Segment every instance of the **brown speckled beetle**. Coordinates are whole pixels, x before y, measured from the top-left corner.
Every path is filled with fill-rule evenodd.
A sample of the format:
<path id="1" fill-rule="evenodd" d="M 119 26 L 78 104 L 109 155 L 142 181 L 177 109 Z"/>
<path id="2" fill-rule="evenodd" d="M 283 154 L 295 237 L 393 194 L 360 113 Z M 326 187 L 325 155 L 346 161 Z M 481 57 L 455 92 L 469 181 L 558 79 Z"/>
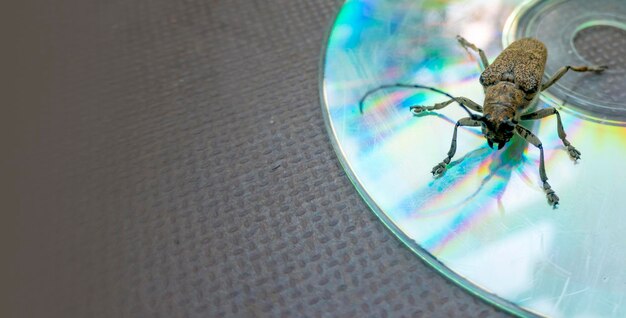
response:
<path id="1" fill-rule="evenodd" d="M 465 97 L 454 97 L 433 88 L 419 85 L 399 84 L 382 86 L 368 92 L 361 101 L 361 107 L 366 96 L 381 88 L 398 87 L 426 88 L 447 95 L 451 100 L 431 106 L 410 106 L 412 114 L 441 109 L 456 101 L 471 115 L 458 120 L 454 129 L 451 146 L 446 158 L 432 169 L 432 174 L 437 177 L 443 174 L 456 151 L 457 132 L 458 126 L 481 126 L 483 134 L 491 148 L 495 142 L 500 149 L 516 134 L 540 149 L 540 159 L 539 174 L 549 203 L 555 208 L 560 200 L 547 181 L 542 143 L 532 132 L 517 123 L 521 120 L 535 120 L 556 114 L 558 135 L 573 160 L 580 160 L 580 153 L 566 138 L 559 112 L 553 107 L 542 109 L 529 113 L 525 113 L 530 107 L 538 92 L 544 91 L 558 80 L 569 70 L 580 72 L 603 72 L 607 66 L 566 66 L 561 68 L 546 82 L 541 84 L 547 57 L 547 50 L 544 44 L 537 39 L 529 38 L 520 39 L 509 45 L 490 65 L 483 51 L 460 36 L 456 36 L 458 41 L 467 50 L 478 51 L 484 70 L 480 77 L 480 82 L 484 89 L 485 96 L 484 107 Z M 482 116 L 469 112 L 467 108 L 483 114 Z"/>

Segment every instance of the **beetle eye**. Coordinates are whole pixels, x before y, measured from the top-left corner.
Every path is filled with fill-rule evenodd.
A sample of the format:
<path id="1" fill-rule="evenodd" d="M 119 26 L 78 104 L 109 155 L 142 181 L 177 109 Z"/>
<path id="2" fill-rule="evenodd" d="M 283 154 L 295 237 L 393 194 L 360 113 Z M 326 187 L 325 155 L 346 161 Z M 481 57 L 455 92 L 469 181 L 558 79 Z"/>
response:
<path id="1" fill-rule="evenodd" d="M 513 121 L 509 120 L 505 121 L 505 129 L 508 131 L 513 131 L 513 129 L 514 129 L 516 125 Z"/>
<path id="2" fill-rule="evenodd" d="M 533 94 L 537 92 L 537 87 L 535 86 L 533 86 L 529 88 L 524 88 L 522 89 L 525 94 Z"/>

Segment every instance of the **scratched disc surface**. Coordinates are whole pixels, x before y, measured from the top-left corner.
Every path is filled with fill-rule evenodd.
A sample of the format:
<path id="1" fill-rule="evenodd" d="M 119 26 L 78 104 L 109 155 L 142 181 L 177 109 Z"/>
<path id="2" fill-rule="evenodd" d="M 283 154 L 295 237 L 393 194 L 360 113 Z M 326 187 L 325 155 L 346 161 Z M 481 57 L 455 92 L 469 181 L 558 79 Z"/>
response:
<path id="1" fill-rule="evenodd" d="M 544 33 L 540 27 L 559 14 L 575 14 L 565 10 L 552 10 L 563 1 L 546 2 L 498 1 L 391 0 L 373 1 L 353 0 L 345 2 L 330 32 L 322 66 L 322 107 L 333 145 L 348 175 L 374 212 L 409 248 L 439 271 L 471 292 L 512 313 L 558 317 L 626 317 L 626 127 L 620 113 L 626 103 L 613 95 L 626 92 L 626 83 L 619 80 L 626 50 L 621 32 L 604 28 L 595 36 L 588 26 L 621 26 L 616 21 L 626 15 L 622 1 L 598 1 L 584 9 L 590 20 L 579 19 L 580 25 L 551 25 L 568 29 Z M 455 121 L 468 115 L 456 104 L 437 112 L 414 117 L 409 110 L 410 105 L 430 105 L 447 100 L 446 96 L 427 89 L 388 88 L 369 95 L 360 113 L 359 101 L 368 91 L 381 85 L 399 83 L 428 85 L 455 96 L 464 96 L 482 104 L 484 97 L 478 78 L 481 72 L 476 55 L 463 50 L 454 39 L 458 33 L 485 50 L 491 62 L 501 52 L 503 44 L 523 36 L 537 36 L 559 54 L 557 60 L 550 55 L 546 73 L 550 73 L 582 56 L 588 61 L 610 65 L 613 72 L 602 75 L 570 72 L 541 98 L 535 108 L 556 107 L 560 109 L 568 139 L 582 152 L 582 159 L 575 164 L 569 157 L 557 135 L 556 118 L 551 117 L 524 124 L 542 140 L 545 150 L 546 168 L 550 183 L 561 199 L 557 210 L 548 205 L 539 177 L 539 151 L 516 137 L 500 151 L 490 149 L 478 128 L 459 128 L 457 153 L 443 177 L 434 179 L 429 171 L 448 153 Z M 580 82 L 595 83 L 598 99 L 563 93 L 581 91 Z M 572 44 L 577 51 L 573 55 L 561 46 Z M 545 38 L 549 34 L 575 38 Z M 565 32 L 576 27 L 578 32 Z"/>

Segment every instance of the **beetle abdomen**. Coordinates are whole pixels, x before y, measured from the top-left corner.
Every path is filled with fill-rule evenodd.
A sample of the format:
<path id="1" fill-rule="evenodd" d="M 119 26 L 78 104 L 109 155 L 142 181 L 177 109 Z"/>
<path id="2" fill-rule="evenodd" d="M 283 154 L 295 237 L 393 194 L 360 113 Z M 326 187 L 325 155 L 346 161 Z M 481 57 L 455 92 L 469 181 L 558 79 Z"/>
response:
<path id="1" fill-rule="evenodd" d="M 511 82 L 515 83 L 522 91 L 529 93 L 533 93 L 539 90 L 547 57 L 547 50 L 544 44 L 538 40 L 531 38 L 525 38 L 516 41 L 509 45 L 481 75 L 481 83 L 485 86 L 490 86 L 502 81 Z"/>

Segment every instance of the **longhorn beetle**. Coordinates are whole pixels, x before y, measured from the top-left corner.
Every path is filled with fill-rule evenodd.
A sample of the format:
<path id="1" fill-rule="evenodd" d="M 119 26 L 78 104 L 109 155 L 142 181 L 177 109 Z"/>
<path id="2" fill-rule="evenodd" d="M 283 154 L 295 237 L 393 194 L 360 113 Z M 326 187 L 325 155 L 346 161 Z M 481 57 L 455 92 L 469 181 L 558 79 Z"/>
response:
<path id="1" fill-rule="evenodd" d="M 521 120 L 536 120 L 556 114 L 558 135 L 573 160 L 579 160 L 581 154 L 566 138 L 559 112 L 553 107 L 528 112 L 537 93 L 546 90 L 570 70 L 578 72 L 603 72 L 608 66 L 563 66 L 546 82 L 542 84 L 542 79 L 547 58 L 547 50 L 544 44 L 537 39 L 525 38 L 515 41 L 502 51 L 490 65 L 484 51 L 460 36 L 456 36 L 459 44 L 467 50 L 472 50 L 478 53 L 484 70 L 480 76 L 480 82 L 483 87 L 485 96 L 484 107 L 465 97 L 454 97 L 437 89 L 421 85 L 403 84 L 383 85 L 367 92 L 360 101 L 361 113 L 365 97 L 380 89 L 394 87 L 425 88 L 448 96 L 450 100 L 430 106 L 411 106 L 410 111 L 415 115 L 423 112 L 441 109 L 456 101 L 470 115 L 457 121 L 454 129 L 451 146 L 446 157 L 431 170 L 434 177 L 442 176 L 456 151 L 458 126 L 481 126 L 483 134 L 491 148 L 497 143 L 499 150 L 516 134 L 539 149 L 540 153 L 539 173 L 549 204 L 556 208 L 559 198 L 549 184 L 545 170 L 543 146 L 539 138 L 527 129 L 517 123 Z M 471 113 L 468 108 L 483 115 Z"/>

